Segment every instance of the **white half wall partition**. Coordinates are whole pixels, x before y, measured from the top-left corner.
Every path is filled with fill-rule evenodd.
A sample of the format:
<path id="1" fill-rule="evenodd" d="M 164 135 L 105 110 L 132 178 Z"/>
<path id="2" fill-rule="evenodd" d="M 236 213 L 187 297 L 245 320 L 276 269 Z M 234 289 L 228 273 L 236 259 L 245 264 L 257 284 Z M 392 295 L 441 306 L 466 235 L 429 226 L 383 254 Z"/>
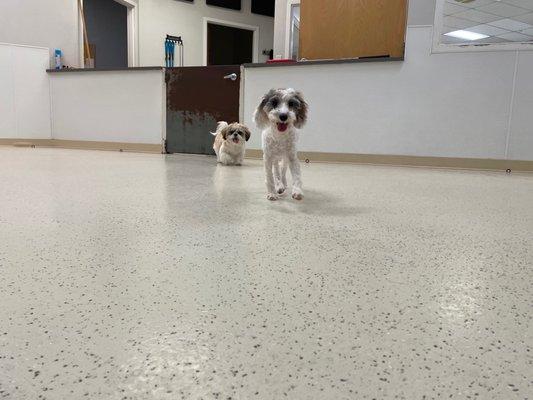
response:
<path id="1" fill-rule="evenodd" d="M 162 68 L 137 68 L 128 70 L 106 71 L 91 71 L 49 72 L 52 101 L 52 138 L 60 140 L 108 142 L 162 145 L 165 135 L 166 113 L 164 72 Z"/>
<path id="2" fill-rule="evenodd" d="M 431 54 L 432 26 L 410 26 L 407 33 L 405 61 L 245 68 L 244 121 L 253 128 L 252 114 L 262 95 L 271 88 L 292 87 L 302 90 L 310 106 L 310 115 L 308 124 L 301 134 L 300 151 L 316 152 L 463 158 L 533 160 L 533 107 L 533 52 L 490 52 Z M 260 133 L 256 128 L 248 148 L 261 149 Z"/>
<path id="3" fill-rule="evenodd" d="M 50 114 L 50 95 L 48 78 L 46 72 L 49 62 L 49 48 L 25 46 L 0 43 L 0 138 L 16 139 L 20 138 L 27 139 L 51 139 Z"/>

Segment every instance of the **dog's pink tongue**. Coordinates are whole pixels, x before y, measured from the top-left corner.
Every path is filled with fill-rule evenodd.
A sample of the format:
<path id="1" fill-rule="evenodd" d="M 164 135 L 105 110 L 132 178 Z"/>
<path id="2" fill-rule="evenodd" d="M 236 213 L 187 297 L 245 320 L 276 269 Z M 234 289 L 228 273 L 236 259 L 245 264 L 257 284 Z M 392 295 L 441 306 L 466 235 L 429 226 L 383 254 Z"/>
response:
<path id="1" fill-rule="evenodd" d="M 239 143 L 239 140 L 236 138 L 234 138 L 233 141 L 235 143 Z"/>
<path id="2" fill-rule="evenodd" d="M 288 128 L 288 124 L 284 123 L 278 123 L 277 125 L 278 131 L 283 132 L 285 132 L 287 129 Z"/>

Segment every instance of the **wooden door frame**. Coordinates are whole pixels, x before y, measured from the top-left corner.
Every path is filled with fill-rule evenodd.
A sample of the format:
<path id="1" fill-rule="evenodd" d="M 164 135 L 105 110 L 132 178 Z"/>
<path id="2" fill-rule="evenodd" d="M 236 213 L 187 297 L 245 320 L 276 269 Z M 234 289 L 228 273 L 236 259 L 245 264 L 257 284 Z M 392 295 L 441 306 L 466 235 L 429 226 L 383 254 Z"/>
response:
<path id="1" fill-rule="evenodd" d="M 259 62 L 259 34 L 260 30 L 259 26 L 249 25 L 239 23 L 235 22 L 211 18 L 209 17 L 203 17 L 203 61 L 202 65 L 207 67 L 208 63 L 208 24 L 222 25 L 223 26 L 238 28 L 251 31 L 253 32 L 253 43 L 252 62 L 255 63 Z"/>
<path id="2" fill-rule="evenodd" d="M 138 9 L 137 11 L 138 4 L 132 0 L 112 0 L 128 8 L 127 9 L 127 47 L 128 67 L 134 67 L 138 65 L 137 38 L 138 16 Z M 84 37 L 84 23 L 81 14 L 81 10 L 78 9 L 78 40 L 79 64 L 81 68 L 85 68 L 84 51 L 85 42 Z M 82 7 L 84 0 L 80 0 Z"/>

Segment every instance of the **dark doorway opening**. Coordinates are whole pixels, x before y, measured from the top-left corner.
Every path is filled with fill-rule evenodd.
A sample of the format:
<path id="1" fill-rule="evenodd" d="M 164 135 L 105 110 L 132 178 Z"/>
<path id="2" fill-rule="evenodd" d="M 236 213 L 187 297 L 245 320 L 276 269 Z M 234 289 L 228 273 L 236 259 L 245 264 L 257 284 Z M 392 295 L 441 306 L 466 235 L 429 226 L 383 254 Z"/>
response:
<path id="1" fill-rule="evenodd" d="M 208 23 L 207 48 L 207 65 L 238 65 L 253 62 L 253 47 L 254 31 L 250 30 Z"/>
<path id="2" fill-rule="evenodd" d="M 87 28 L 87 33 L 89 44 L 91 48 L 92 57 L 94 57 L 94 66 L 100 68 L 123 68 L 128 67 L 128 58 L 127 15 L 128 11 L 126 6 L 121 5 L 113 0 L 84 0 L 84 9 Z"/>

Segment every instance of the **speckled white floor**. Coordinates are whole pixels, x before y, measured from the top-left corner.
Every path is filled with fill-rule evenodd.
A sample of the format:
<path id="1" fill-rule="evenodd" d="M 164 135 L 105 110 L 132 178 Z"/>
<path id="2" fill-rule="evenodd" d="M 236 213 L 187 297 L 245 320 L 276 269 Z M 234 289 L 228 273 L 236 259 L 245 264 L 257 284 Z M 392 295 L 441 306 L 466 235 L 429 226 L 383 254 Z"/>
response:
<path id="1" fill-rule="evenodd" d="M 533 176 L 384 167 L 311 164 L 302 168 L 307 197 L 302 204 L 289 199 L 274 203 L 266 201 L 261 164 L 249 161 L 242 168 L 216 167 L 213 158 L 0 147 L 0 399 L 429 399 L 532 399 L 533 211 Z"/>

